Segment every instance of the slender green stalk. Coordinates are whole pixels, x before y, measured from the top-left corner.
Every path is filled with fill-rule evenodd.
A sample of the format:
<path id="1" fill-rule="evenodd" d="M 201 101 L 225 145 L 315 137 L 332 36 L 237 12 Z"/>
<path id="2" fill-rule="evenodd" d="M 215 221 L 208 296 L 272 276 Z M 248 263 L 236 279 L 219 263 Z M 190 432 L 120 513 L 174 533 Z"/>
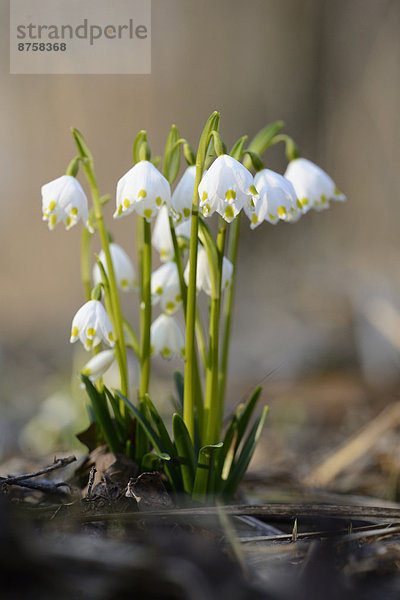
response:
<path id="1" fill-rule="evenodd" d="M 87 161 L 82 163 L 82 167 L 84 171 L 90 187 L 93 201 L 94 213 L 102 245 L 106 260 L 110 289 L 110 294 L 112 309 L 111 320 L 112 318 L 116 338 L 115 342 L 116 356 L 119 367 L 121 382 L 121 391 L 123 395 L 128 396 L 128 382 L 127 367 L 126 350 L 124 338 L 122 314 L 119 295 L 114 269 L 111 257 L 107 232 L 104 223 L 102 207 L 97 181 L 94 172 L 92 164 Z M 121 415 L 126 415 L 126 407 L 122 401 L 120 404 Z"/>
<path id="2" fill-rule="evenodd" d="M 229 352 L 229 348 L 233 313 L 234 299 L 237 268 L 237 260 L 240 232 L 241 215 L 239 214 L 230 227 L 229 245 L 228 249 L 227 258 L 231 261 L 233 268 L 231 284 L 225 294 L 223 317 L 223 331 L 220 368 L 219 377 L 219 390 L 218 394 L 219 398 L 218 402 L 220 406 L 224 405 Z"/>
<path id="3" fill-rule="evenodd" d="M 177 268 L 180 285 L 184 315 L 186 320 L 187 310 L 187 288 L 184 276 L 181 248 L 180 250 L 172 217 L 169 217 L 170 228 L 174 251 L 174 258 Z M 201 433 L 203 426 L 203 397 L 197 351 L 195 349 L 194 374 L 196 388 L 195 403 L 199 430 Z M 196 321 L 195 325 L 196 337 L 203 363 L 205 366 L 205 343 L 204 334 L 201 323 L 198 308 L 196 306 Z"/>
<path id="4" fill-rule="evenodd" d="M 138 216 L 140 226 L 142 230 L 140 257 L 141 257 L 141 291 L 140 314 L 140 341 L 141 345 L 140 356 L 141 375 L 140 378 L 139 397 L 143 399 L 148 392 L 150 373 L 150 332 L 152 311 L 151 298 L 151 277 L 152 259 L 151 236 L 151 224 L 147 222 L 145 218 Z"/>
<path id="5" fill-rule="evenodd" d="M 227 223 L 220 216 L 219 221 L 219 227 L 217 239 L 218 263 L 218 269 L 217 288 L 212 290 L 210 313 L 209 348 L 207 363 L 206 374 L 205 409 L 206 418 L 205 420 L 207 427 L 205 438 L 207 444 L 219 443 L 219 439 L 222 425 L 223 406 L 219 400 L 218 388 L 219 374 L 219 333 L 221 298 L 221 289 L 223 258 L 225 246 L 226 232 Z"/>
<path id="6" fill-rule="evenodd" d="M 185 359 L 184 394 L 184 404 L 183 411 L 184 421 L 193 442 L 195 433 L 194 422 L 194 365 L 196 358 L 194 333 L 195 331 L 196 309 L 196 290 L 197 268 L 198 232 L 199 208 L 198 188 L 202 176 L 203 166 L 202 161 L 198 159 L 196 162 L 196 173 L 193 200 L 191 225 L 189 281 L 187 293 L 186 328 Z"/>

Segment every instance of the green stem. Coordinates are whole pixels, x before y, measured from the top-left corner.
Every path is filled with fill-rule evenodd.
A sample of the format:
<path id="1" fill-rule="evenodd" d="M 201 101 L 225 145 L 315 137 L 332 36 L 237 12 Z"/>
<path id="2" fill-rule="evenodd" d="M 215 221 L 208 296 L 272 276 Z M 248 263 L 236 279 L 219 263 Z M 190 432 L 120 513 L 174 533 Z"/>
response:
<path id="1" fill-rule="evenodd" d="M 138 217 L 142 232 L 142 236 L 140 242 L 141 248 L 139 254 L 141 258 L 141 292 L 140 315 L 140 340 L 141 344 L 140 357 L 141 374 L 140 378 L 139 397 L 143 399 L 148 392 L 150 373 L 150 331 L 152 314 L 151 295 L 151 274 L 152 262 L 151 233 L 151 224 L 146 221 L 144 217 Z"/>
<path id="2" fill-rule="evenodd" d="M 185 319 L 187 314 L 187 288 L 185 280 L 182 259 L 182 254 L 177 239 L 173 219 L 169 217 L 171 235 L 174 249 L 174 257 L 177 267 Z M 196 398 L 195 402 L 199 431 L 202 432 L 203 422 L 203 398 L 200 374 L 197 352 L 196 353 L 194 367 L 194 373 L 196 388 Z M 203 363 L 205 366 L 205 345 L 204 334 L 201 323 L 198 308 L 196 306 L 196 321 L 195 325 L 196 337 Z"/>
<path id="3" fill-rule="evenodd" d="M 225 244 L 227 223 L 220 216 L 219 221 L 219 227 L 217 239 L 218 263 L 218 271 L 217 288 L 212 290 L 212 295 L 210 313 L 209 348 L 206 372 L 206 385 L 205 402 L 206 426 L 207 426 L 205 443 L 209 444 L 218 443 L 222 426 L 223 406 L 219 401 L 218 387 L 219 373 L 219 331 L 221 300 L 221 290 L 223 259 Z"/>
<path id="4" fill-rule="evenodd" d="M 226 388 L 227 369 L 228 365 L 230 337 L 231 333 L 233 313 L 234 299 L 237 268 L 237 260 L 240 232 L 241 215 L 239 214 L 230 227 L 229 245 L 227 258 L 232 262 L 233 268 L 231 284 L 225 293 L 224 307 L 223 312 L 223 332 L 220 369 L 219 376 L 219 405 L 224 405 Z"/>
<path id="5" fill-rule="evenodd" d="M 198 157 L 196 163 L 196 173 L 192 207 L 191 230 L 189 262 L 190 260 L 189 281 L 187 295 L 186 326 L 185 361 L 184 390 L 184 404 L 183 411 L 184 421 L 193 442 L 195 433 L 194 422 L 194 365 L 196 360 L 195 341 L 196 298 L 197 259 L 198 241 L 199 204 L 198 189 L 201 180 L 203 169 L 203 162 L 198 152 Z"/>
<path id="6" fill-rule="evenodd" d="M 128 382 L 127 367 L 126 350 L 124 338 L 122 314 L 119 295 L 115 274 L 110 251 L 108 237 L 104 222 L 102 208 L 98 186 L 91 162 L 87 161 L 81 163 L 90 187 L 92 196 L 95 216 L 103 250 L 105 255 L 110 288 L 110 296 L 112 308 L 111 318 L 113 322 L 114 330 L 116 337 L 115 344 L 116 356 L 119 367 L 121 382 L 121 391 L 124 396 L 128 396 Z M 124 417 L 126 413 L 126 408 L 122 400 L 120 406 L 121 413 Z"/>

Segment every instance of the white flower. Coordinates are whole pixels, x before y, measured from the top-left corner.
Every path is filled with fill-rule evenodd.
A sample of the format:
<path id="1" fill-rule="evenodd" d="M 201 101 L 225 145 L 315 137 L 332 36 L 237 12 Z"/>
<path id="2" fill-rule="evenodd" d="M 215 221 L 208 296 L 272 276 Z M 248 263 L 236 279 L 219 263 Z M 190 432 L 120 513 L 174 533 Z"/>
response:
<path id="1" fill-rule="evenodd" d="M 58 222 L 63 221 L 68 231 L 72 227 L 81 219 L 89 231 L 93 234 L 93 229 L 90 225 L 88 219 L 88 202 L 84 191 L 80 184 L 75 177 L 68 175 L 64 175 L 42 186 L 41 190 L 42 196 L 42 206 L 43 220 L 48 222 L 49 229 L 52 231 Z"/>
<path id="2" fill-rule="evenodd" d="M 207 253 L 203 246 L 199 246 L 198 251 L 196 278 L 196 287 L 198 292 L 202 290 L 208 295 L 212 296 L 211 276 Z M 222 266 L 222 271 L 221 290 L 223 291 L 228 288 L 232 280 L 233 266 L 230 260 L 224 256 Z M 190 259 L 185 268 L 184 276 L 187 286 L 189 282 L 190 264 Z"/>
<path id="3" fill-rule="evenodd" d="M 152 235 L 152 244 L 158 251 L 160 255 L 160 260 L 163 262 L 173 260 L 174 255 L 174 251 L 169 221 L 169 215 L 167 206 L 163 205 L 160 209 L 156 219 Z"/>
<path id="4" fill-rule="evenodd" d="M 170 186 L 168 181 L 152 163 L 148 161 L 140 161 L 133 167 L 118 181 L 116 199 L 116 210 L 113 216 L 117 218 L 130 213 L 134 210 L 149 222 L 154 215 L 164 203 L 170 204 L 171 193 Z"/>
<path id="5" fill-rule="evenodd" d="M 330 200 L 346 201 L 346 197 L 338 190 L 333 181 L 322 169 L 307 159 L 299 158 L 290 162 L 287 168 L 284 176 L 292 183 L 298 198 L 298 204 L 304 214 L 311 208 L 318 210 L 328 209 Z"/>
<path id="6" fill-rule="evenodd" d="M 81 370 L 81 373 L 89 377 L 90 381 L 94 382 L 103 376 L 106 371 L 111 367 L 115 360 L 115 355 L 114 350 L 104 350 L 90 359 Z"/>
<path id="7" fill-rule="evenodd" d="M 179 222 L 184 221 L 190 218 L 191 214 L 194 190 L 196 171 L 196 166 L 189 166 L 185 171 L 183 175 L 171 197 L 171 211 L 176 221 Z"/>
<path id="8" fill-rule="evenodd" d="M 163 205 L 159 211 L 155 223 L 152 235 L 152 244 L 158 251 L 160 255 L 160 260 L 163 262 L 171 261 L 174 257 L 174 251 L 170 227 L 169 220 L 169 215 L 167 206 Z M 177 237 L 186 237 L 190 239 L 191 218 L 181 223 L 175 227 L 175 230 Z"/>
<path id="9" fill-rule="evenodd" d="M 151 350 L 153 355 L 161 354 L 162 357 L 169 360 L 175 356 L 184 356 L 185 340 L 181 329 L 178 323 L 174 317 L 162 313 L 151 325 Z"/>
<path id="10" fill-rule="evenodd" d="M 81 307 L 76 314 L 73 320 L 72 325 L 70 342 L 74 344 L 79 338 L 86 350 L 89 350 L 99 344 L 102 340 L 113 348 L 114 342 L 111 323 L 106 311 L 100 301 L 96 300 L 90 300 Z"/>
<path id="11" fill-rule="evenodd" d="M 295 218 L 299 212 L 296 204 L 297 198 L 295 191 L 291 183 L 281 175 L 269 169 L 264 169 L 256 174 L 254 183 L 259 195 L 250 198 L 244 209 L 251 222 L 250 228 L 253 229 L 265 220 L 272 224 L 276 224 L 281 220 L 289 221 Z"/>
<path id="12" fill-rule="evenodd" d="M 249 191 L 253 184 L 253 178 L 250 172 L 240 163 L 235 159 L 227 155 L 221 155 L 214 162 L 208 170 L 203 176 L 199 186 L 200 206 L 205 217 L 210 216 L 216 211 L 228 222 L 232 221 L 255 192 Z"/>
<path id="13" fill-rule="evenodd" d="M 111 243 L 109 246 L 110 252 L 118 287 L 122 290 L 127 291 L 138 288 L 138 283 L 134 267 L 127 253 L 117 244 Z M 100 267 L 96 263 L 93 268 L 93 280 L 95 285 L 96 285 L 102 282 Z M 99 255 L 99 258 L 108 276 L 107 262 L 104 251 L 102 250 Z"/>
<path id="14" fill-rule="evenodd" d="M 154 305 L 160 302 L 162 311 L 168 314 L 173 314 L 178 308 L 179 304 L 182 300 L 178 271 L 176 263 L 171 261 L 164 264 L 152 273 L 151 282 L 152 301 Z"/>

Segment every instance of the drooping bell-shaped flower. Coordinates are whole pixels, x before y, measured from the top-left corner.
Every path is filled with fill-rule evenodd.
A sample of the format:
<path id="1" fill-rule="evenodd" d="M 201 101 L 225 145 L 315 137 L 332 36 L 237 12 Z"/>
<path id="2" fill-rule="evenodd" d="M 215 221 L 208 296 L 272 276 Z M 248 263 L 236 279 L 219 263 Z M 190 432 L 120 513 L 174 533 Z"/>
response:
<path id="1" fill-rule="evenodd" d="M 178 271 L 176 263 L 169 261 L 164 264 L 152 273 L 151 280 L 151 285 L 152 301 L 154 305 L 160 302 L 162 311 L 170 315 L 176 312 L 182 300 Z"/>
<path id="2" fill-rule="evenodd" d="M 81 374 L 85 375 L 89 378 L 92 383 L 102 377 L 115 361 L 115 355 L 114 350 L 104 350 L 91 358 L 85 365 L 81 370 Z"/>
<path id="3" fill-rule="evenodd" d="M 331 200 L 345 201 L 346 197 L 337 188 L 335 184 L 328 174 L 315 164 L 304 158 L 298 158 L 290 162 L 284 175 L 292 184 L 298 197 L 298 203 L 303 213 L 313 208 L 317 210 L 323 210 L 328 208 Z"/>
<path id="4" fill-rule="evenodd" d="M 209 263 L 207 253 L 203 246 L 199 246 L 197 260 L 196 283 L 197 292 L 204 291 L 208 296 L 212 296 L 211 276 Z M 232 280 L 233 266 L 230 260 L 224 255 L 222 265 L 221 292 L 228 288 Z M 188 261 L 184 273 L 184 277 L 187 284 L 189 283 L 190 261 Z"/>
<path id="5" fill-rule="evenodd" d="M 174 250 L 171 233 L 169 219 L 169 214 L 167 206 L 163 205 L 157 215 L 152 235 L 152 244 L 159 253 L 161 262 L 165 262 L 173 260 L 174 256 Z M 191 219 L 179 223 L 175 228 L 175 230 L 177 237 L 181 237 L 190 238 Z"/>
<path id="6" fill-rule="evenodd" d="M 250 226 L 252 230 L 265 220 L 273 224 L 277 224 L 279 220 L 290 221 L 300 212 L 297 206 L 297 197 L 294 189 L 291 183 L 281 175 L 269 169 L 263 169 L 257 173 L 254 179 L 254 184 L 259 194 L 250 199 L 244 209 L 251 223 Z"/>
<path id="7" fill-rule="evenodd" d="M 126 252 L 118 245 L 114 243 L 110 243 L 109 246 L 116 279 L 119 289 L 126 291 L 139 288 L 134 266 Z M 101 270 L 97 263 L 93 266 L 93 280 L 95 285 L 96 285 L 102 282 Z M 99 258 L 108 276 L 107 262 L 104 251 L 102 250 L 99 255 Z"/>
<path id="8" fill-rule="evenodd" d="M 41 190 L 42 198 L 42 206 L 43 220 L 48 222 L 48 228 L 52 231 L 58 222 L 64 222 L 67 231 L 81 219 L 88 230 L 93 234 L 93 229 L 89 223 L 88 218 L 88 202 L 84 191 L 77 179 L 70 175 L 64 175 L 42 186 Z"/>
<path id="9" fill-rule="evenodd" d="M 170 359 L 176 356 L 184 357 L 184 352 L 185 342 L 183 333 L 177 321 L 173 316 L 162 314 L 151 324 L 151 350 L 153 355 L 161 354 L 162 357 L 166 359 Z"/>
<path id="10" fill-rule="evenodd" d="M 190 218 L 191 214 L 194 190 L 196 171 L 196 166 L 189 166 L 185 171 L 171 197 L 171 212 L 175 220 L 179 223 Z"/>
<path id="11" fill-rule="evenodd" d="M 73 318 L 70 342 L 73 343 L 79 339 L 82 343 L 85 349 L 89 350 L 96 346 L 102 341 L 113 347 L 115 342 L 114 341 L 111 322 L 102 304 L 99 300 L 90 300 L 81 307 Z"/>
<path id="12" fill-rule="evenodd" d="M 203 176 L 199 186 L 200 205 L 204 216 L 211 216 L 214 212 L 218 212 L 228 223 L 232 221 L 255 192 L 250 190 L 254 185 L 253 176 L 242 164 L 232 157 L 225 154 L 218 157 Z"/>
<path id="13" fill-rule="evenodd" d="M 168 181 L 150 161 L 139 161 L 118 181 L 116 199 L 116 210 L 113 216 L 117 218 L 135 211 L 149 222 L 164 203 L 170 204 L 171 193 L 170 186 Z"/>

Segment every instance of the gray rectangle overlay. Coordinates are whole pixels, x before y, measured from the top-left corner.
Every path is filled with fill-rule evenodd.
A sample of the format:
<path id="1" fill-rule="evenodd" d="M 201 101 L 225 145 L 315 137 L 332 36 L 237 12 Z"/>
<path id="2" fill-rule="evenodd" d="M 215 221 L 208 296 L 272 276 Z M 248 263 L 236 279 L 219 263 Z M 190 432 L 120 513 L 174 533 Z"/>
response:
<path id="1" fill-rule="evenodd" d="M 151 74 L 151 0 L 10 0 L 10 74 Z"/>

